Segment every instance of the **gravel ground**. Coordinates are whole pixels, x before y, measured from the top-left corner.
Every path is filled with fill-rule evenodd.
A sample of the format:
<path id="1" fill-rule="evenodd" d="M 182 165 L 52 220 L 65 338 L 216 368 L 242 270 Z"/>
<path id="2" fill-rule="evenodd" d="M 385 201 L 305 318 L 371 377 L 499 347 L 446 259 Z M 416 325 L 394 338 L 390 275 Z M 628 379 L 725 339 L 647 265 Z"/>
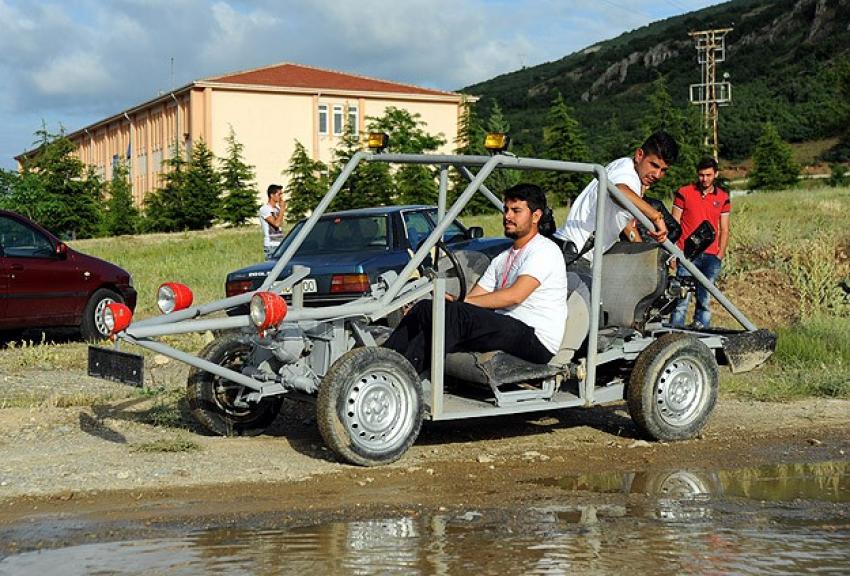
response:
<path id="1" fill-rule="evenodd" d="M 339 464 L 324 446 L 317 430 L 312 405 L 289 401 L 267 434 L 252 438 L 222 438 L 203 435 L 185 414 L 185 405 L 176 392 L 170 395 L 171 403 L 120 385 L 93 379 L 77 372 L 29 372 L 1 377 L 0 415 L 0 500 L 26 496 L 66 499 L 82 493 L 252 483 L 277 483 L 374 471 Z M 695 467 L 711 461 L 746 464 L 754 458 L 782 456 L 845 458 L 850 451 L 850 401 L 820 399 L 788 403 L 755 403 L 721 397 L 711 421 L 699 439 L 674 444 L 650 443 L 639 440 L 623 405 L 456 422 L 426 423 L 417 444 L 399 461 L 386 470 L 438 469 L 460 463 L 497 465 L 518 460 L 561 461 L 565 470 L 585 471 L 615 467 L 639 467 L 679 459 Z M 43 398 L 39 406 L 15 407 L 13 399 L 28 395 Z M 101 398 L 94 406 L 67 406 L 67 399 Z"/>

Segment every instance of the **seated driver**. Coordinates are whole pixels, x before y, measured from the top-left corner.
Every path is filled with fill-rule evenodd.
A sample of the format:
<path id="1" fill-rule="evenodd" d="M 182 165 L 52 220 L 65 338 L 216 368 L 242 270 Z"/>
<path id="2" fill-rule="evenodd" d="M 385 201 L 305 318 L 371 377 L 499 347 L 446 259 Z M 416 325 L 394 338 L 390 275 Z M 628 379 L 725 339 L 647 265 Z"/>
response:
<path id="1" fill-rule="evenodd" d="M 554 221 L 543 192 L 537 185 L 519 184 L 504 192 L 504 211 L 503 222 L 505 236 L 514 240 L 513 246 L 493 259 L 484 274 L 462 302 L 453 301 L 448 295 L 445 307 L 445 352 L 482 352 L 500 350 L 534 363 L 546 364 L 560 348 L 567 315 L 566 295 L 567 289 L 566 273 L 560 249 L 547 235 L 554 231 Z M 383 345 L 404 355 L 419 373 L 429 369 L 431 353 L 432 300 L 422 300 L 413 307 Z"/>

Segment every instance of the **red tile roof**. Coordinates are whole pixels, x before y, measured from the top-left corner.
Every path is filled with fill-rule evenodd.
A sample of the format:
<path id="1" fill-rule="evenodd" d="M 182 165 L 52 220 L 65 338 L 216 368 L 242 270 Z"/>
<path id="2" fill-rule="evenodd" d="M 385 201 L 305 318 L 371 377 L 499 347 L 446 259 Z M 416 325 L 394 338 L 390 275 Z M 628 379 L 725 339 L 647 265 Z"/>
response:
<path id="1" fill-rule="evenodd" d="M 247 71 L 204 79 L 209 82 L 250 85 L 272 86 L 286 88 L 301 88 L 323 90 L 333 90 L 357 92 L 370 92 L 454 96 L 459 95 L 455 93 L 424 88 L 412 85 L 390 82 L 367 77 L 289 63 L 284 63 Z"/>

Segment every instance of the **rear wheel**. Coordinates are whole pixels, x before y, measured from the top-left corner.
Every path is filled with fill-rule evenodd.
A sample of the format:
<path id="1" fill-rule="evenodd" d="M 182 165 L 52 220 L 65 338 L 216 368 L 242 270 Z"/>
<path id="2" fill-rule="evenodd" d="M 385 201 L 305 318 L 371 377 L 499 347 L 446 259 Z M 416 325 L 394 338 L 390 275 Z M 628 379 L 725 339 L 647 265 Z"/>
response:
<path id="1" fill-rule="evenodd" d="M 283 400 L 282 396 L 264 398 L 259 402 L 245 402 L 242 397 L 251 392 L 249 388 L 192 366 L 189 375 L 187 385 L 187 400 L 192 413 L 196 420 L 212 433 L 223 436 L 252 436 L 260 434 L 277 418 Z M 251 344 L 240 335 L 228 334 L 213 341 L 199 353 L 200 357 L 215 364 L 240 372 L 251 351 Z"/>
<path id="2" fill-rule="evenodd" d="M 630 415 L 643 434 L 657 440 L 682 440 L 694 437 L 707 422 L 716 401 L 719 384 L 718 367 L 711 350 L 697 339 L 682 333 L 671 333 L 663 336 L 645 349 L 638 357 L 630 379 L 627 394 Z"/>
<path id="3" fill-rule="evenodd" d="M 377 347 L 365 347 L 352 350 L 338 359 L 327 372 L 320 387 L 317 405 L 317 416 L 320 432 L 327 445 L 342 459 L 350 463 L 365 466 L 385 464 L 395 461 L 414 443 L 420 431 L 423 418 L 423 407 L 421 383 L 412 365 L 401 355 L 389 349 Z"/>
<path id="4" fill-rule="evenodd" d="M 83 314 L 80 330 L 82 338 L 87 341 L 93 341 L 102 340 L 109 336 L 109 331 L 105 325 L 102 318 L 102 314 L 107 305 L 111 303 L 123 303 L 123 299 L 119 294 L 112 290 L 104 288 L 100 288 L 93 293 L 86 305 Z"/>

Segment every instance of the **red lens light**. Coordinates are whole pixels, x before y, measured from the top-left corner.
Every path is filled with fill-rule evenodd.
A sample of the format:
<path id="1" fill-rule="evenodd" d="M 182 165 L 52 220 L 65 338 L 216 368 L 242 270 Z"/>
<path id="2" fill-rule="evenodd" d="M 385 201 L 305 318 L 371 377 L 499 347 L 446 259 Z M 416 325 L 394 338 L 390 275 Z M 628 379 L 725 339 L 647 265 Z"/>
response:
<path id="1" fill-rule="evenodd" d="M 234 296 L 248 292 L 253 289 L 253 282 L 250 280 L 240 280 L 238 281 L 228 282 L 225 287 L 226 291 L 226 296 L 229 297 Z"/>
<path id="2" fill-rule="evenodd" d="M 190 288 L 184 284 L 173 282 L 168 282 L 163 284 L 159 287 L 157 299 L 160 310 L 165 314 L 184 309 L 192 305 L 193 299 L 193 294 Z"/>
<path id="3" fill-rule="evenodd" d="M 343 274 L 332 276 L 330 293 L 360 293 L 367 292 L 370 288 L 369 278 L 367 274 Z"/>
<path id="4" fill-rule="evenodd" d="M 264 332 L 267 328 L 279 325 L 286 316 L 288 308 L 284 299 L 278 294 L 271 292 L 258 292 L 253 295 L 249 308 L 249 312 L 251 320 L 260 332 Z"/>
<path id="5" fill-rule="evenodd" d="M 111 335 L 116 334 L 126 329 L 132 321 L 132 311 L 125 304 L 114 302 L 106 305 L 103 315 L 104 324 L 109 330 Z"/>

